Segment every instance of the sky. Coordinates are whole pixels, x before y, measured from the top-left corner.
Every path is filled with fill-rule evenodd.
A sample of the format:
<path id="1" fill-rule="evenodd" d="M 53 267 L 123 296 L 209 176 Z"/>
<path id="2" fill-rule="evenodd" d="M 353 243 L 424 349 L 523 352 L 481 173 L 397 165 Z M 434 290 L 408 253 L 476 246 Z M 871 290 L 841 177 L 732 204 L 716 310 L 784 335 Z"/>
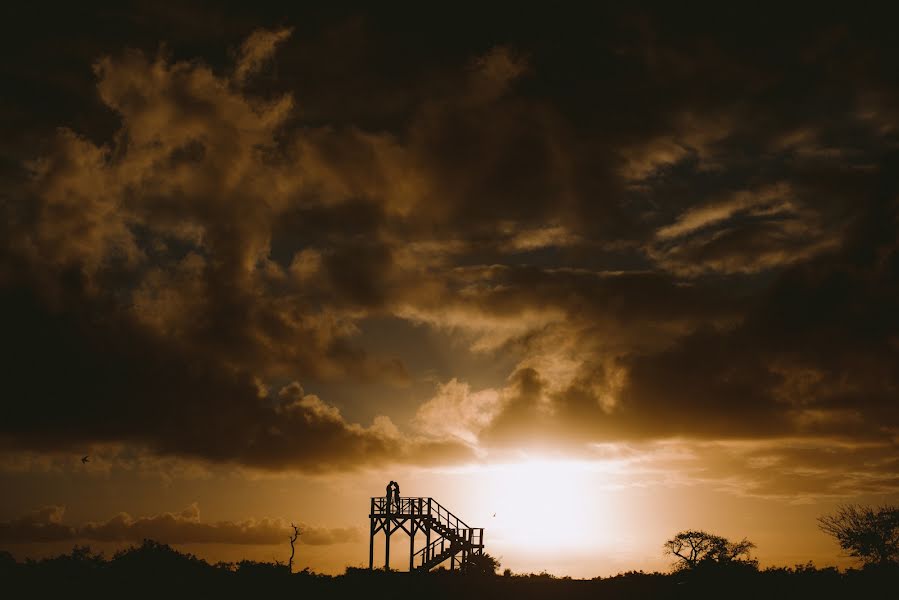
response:
<path id="1" fill-rule="evenodd" d="M 853 565 L 815 523 L 842 503 L 887 504 L 899 502 L 899 110 L 899 51 L 890 19 L 852 7 L 830 13 L 789 6 L 615 3 L 590 8 L 397 4 L 378 8 L 288 6 L 260 1 L 226 9 L 214 3 L 148 2 L 60 7 L 4 6 L 0 57 L 0 313 L 3 416 L 0 431 L 0 547 L 20 558 L 48 556 L 82 543 L 109 554 L 149 536 L 210 560 L 286 560 L 291 522 L 302 527 L 295 565 L 329 573 L 367 564 L 369 500 L 396 479 L 404 496 L 432 497 L 485 533 L 486 550 L 512 570 L 584 577 L 671 567 L 661 545 L 681 529 L 698 529 L 753 542 L 761 565 Z"/>

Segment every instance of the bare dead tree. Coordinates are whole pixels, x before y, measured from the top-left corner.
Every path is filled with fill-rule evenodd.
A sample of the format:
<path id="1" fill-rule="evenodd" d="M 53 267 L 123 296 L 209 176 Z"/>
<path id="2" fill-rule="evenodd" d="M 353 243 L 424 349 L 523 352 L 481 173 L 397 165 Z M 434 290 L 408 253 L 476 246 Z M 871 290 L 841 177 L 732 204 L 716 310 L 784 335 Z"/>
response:
<path id="1" fill-rule="evenodd" d="M 291 526 L 293 530 L 293 535 L 289 537 L 290 544 L 291 550 L 290 557 L 288 563 L 288 569 L 292 574 L 292 566 L 295 554 L 295 543 L 299 537 L 301 533 L 300 529 L 296 525 L 291 522 Z"/>

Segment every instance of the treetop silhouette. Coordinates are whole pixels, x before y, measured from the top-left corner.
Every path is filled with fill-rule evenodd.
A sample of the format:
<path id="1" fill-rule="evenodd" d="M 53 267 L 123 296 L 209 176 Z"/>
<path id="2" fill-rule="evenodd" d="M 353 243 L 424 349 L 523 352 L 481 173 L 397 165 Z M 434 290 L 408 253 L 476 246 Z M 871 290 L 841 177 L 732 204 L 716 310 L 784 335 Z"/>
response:
<path id="1" fill-rule="evenodd" d="M 899 563 L 899 506 L 886 506 L 875 508 L 857 505 L 844 505 L 837 508 L 837 513 L 818 518 L 819 528 L 836 539 L 842 549 L 851 556 L 858 558 L 867 565 L 886 565 Z"/>
<path id="2" fill-rule="evenodd" d="M 745 538 L 738 542 L 732 542 L 723 537 L 700 530 L 687 530 L 679 533 L 673 538 L 664 543 L 665 552 L 677 558 L 674 569 L 681 570 L 691 570 L 703 565 L 729 565 L 738 564 L 744 566 L 757 566 L 757 560 L 750 558 L 750 552 L 756 545 Z"/>

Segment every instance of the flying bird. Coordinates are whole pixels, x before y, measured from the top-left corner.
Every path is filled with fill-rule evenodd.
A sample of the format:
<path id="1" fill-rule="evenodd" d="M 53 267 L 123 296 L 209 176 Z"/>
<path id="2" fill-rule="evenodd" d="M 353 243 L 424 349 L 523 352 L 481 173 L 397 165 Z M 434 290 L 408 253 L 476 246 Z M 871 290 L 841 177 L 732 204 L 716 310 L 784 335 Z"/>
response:
<path id="1" fill-rule="evenodd" d="M 496 517 L 496 513 L 493 513 L 493 517 L 495 518 Z"/>
<path id="2" fill-rule="evenodd" d="M 89 462 L 89 457 L 90 456 L 86 455 L 81 458 L 82 465 L 83 464 L 85 464 Z"/>

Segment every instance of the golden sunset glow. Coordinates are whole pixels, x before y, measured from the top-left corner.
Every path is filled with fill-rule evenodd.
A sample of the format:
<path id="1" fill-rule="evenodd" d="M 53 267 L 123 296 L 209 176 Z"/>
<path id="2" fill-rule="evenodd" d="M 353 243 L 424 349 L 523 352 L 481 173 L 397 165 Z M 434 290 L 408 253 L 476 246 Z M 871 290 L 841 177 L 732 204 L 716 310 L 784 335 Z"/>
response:
<path id="1" fill-rule="evenodd" d="M 342 574 L 347 567 L 407 569 L 417 555 L 423 572 L 488 554 L 512 572 L 592 578 L 637 570 L 681 572 L 666 544 L 682 531 L 717 535 L 715 560 L 752 567 L 861 565 L 817 519 L 848 505 L 879 507 L 899 503 L 899 185 L 899 90 L 892 18 L 800 10 L 601 3 L 588 8 L 344 6 L 254 3 L 233 7 L 165 1 L 112 6 L 8 7 L 0 117 L 0 316 L 3 412 L 0 427 L 0 567 L 89 545 L 108 556 L 148 538 L 214 562 L 290 562 L 287 570 Z M 483 534 L 483 547 L 463 537 L 474 533 L 419 508 L 428 497 Z M 387 532 L 414 525 L 419 537 L 391 537 Z M 451 547 L 422 549 L 431 532 Z"/>
<path id="2" fill-rule="evenodd" d="M 492 536 L 499 544 L 527 546 L 534 540 L 541 540 L 541 545 L 556 550 L 597 547 L 600 536 L 607 536 L 610 528 L 610 506 L 608 500 L 604 501 L 601 480 L 602 466 L 578 461 L 534 458 L 511 464 L 503 464 L 476 470 L 472 473 L 471 480 L 480 498 L 479 503 L 491 513 L 481 521 L 488 525 Z M 553 518 L 544 518 L 546 513 L 551 513 Z"/>

